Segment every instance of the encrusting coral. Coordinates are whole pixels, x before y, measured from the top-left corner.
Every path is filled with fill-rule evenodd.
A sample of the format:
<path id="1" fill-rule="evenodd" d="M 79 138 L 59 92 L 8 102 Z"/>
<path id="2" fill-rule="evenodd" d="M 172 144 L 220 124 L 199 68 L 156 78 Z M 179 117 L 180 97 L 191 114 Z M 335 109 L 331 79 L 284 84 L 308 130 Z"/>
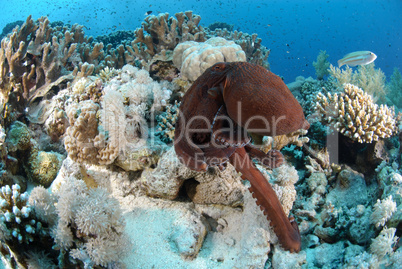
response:
<path id="1" fill-rule="evenodd" d="M 383 105 L 378 106 L 373 100 L 372 96 L 366 93 L 357 86 L 350 84 L 345 84 L 343 90 L 340 94 L 329 94 L 318 93 L 316 106 L 322 117 L 322 121 L 327 124 L 333 125 L 339 132 L 353 140 L 363 143 L 370 143 L 381 138 L 387 138 L 391 136 L 395 129 L 396 121 L 393 109 Z"/>

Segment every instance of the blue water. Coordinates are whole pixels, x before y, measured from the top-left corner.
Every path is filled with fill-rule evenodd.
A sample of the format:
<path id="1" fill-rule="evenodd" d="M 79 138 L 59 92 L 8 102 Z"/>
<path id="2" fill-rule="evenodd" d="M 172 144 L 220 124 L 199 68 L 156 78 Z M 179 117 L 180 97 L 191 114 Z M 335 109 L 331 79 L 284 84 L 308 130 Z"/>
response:
<path id="1" fill-rule="evenodd" d="M 402 0 L 396 0 L 351 0 L 331 0 L 325 1 L 313 0 L 235 1 L 186 0 L 170 1 L 149 0 L 145 1 L 129 1 L 117 0 L 113 1 L 65 0 L 2 0 L 3 4 L 0 19 L 0 30 L 9 22 L 17 20 L 25 20 L 30 13 L 36 19 L 41 16 L 48 16 L 51 21 L 60 20 L 70 24 L 78 23 L 86 26 L 86 34 L 94 36 L 107 34 L 117 30 L 133 30 L 141 26 L 146 11 L 151 11 L 155 14 L 166 11 L 172 15 L 177 12 L 191 10 L 202 16 L 201 25 L 206 26 L 213 22 L 218 21 L 234 24 L 236 29 L 249 33 L 257 33 L 262 40 L 263 45 L 272 50 L 268 60 L 273 72 L 284 77 L 286 83 L 291 82 L 299 75 L 315 77 L 315 71 L 312 65 L 320 50 L 326 50 L 330 56 L 329 61 L 335 65 L 337 60 L 347 53 L 359 50 L 368 50 L 377 54 L 376 66 L 382 69 L 388 78 L 392 73 L 395 66 L 402 72 Z"/>

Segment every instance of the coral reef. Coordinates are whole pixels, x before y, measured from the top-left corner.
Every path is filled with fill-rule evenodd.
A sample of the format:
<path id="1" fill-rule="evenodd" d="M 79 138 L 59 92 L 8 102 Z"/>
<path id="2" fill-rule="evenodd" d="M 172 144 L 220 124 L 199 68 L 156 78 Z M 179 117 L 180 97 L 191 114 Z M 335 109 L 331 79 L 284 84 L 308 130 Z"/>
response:
<path id="1" fill-rule="evenodd" d="M 234 27 L 234 25 L 232 24 L 228 24 L 224 22 L 215 22 L 208 25 L 208 29 L 212 31 L 214 31 L 219 28 L 220 29 L 227 29 L 228 31 L 232 31 Z"/>
<path id="2" fill-rule="evenodd" d="M 372 96 L 365 92 L 357 86 L 350 84 L 346 84 L 342 93 L 333 95 L 329 93 L 326 95 L 318 92 L 317 99 L 317 110 L 321 113 L 322 119 L 326 124 L 334 125 L 339 132 L 353 140 L 363 143 L 370 143 L 379 139 L 389 137 L 394 133 L 396 123 L 394 111 L 385 105 L 378 106 L 373 100 Z"/>
<path id="3" fill-rule="evenodd" d="M 300 253 L 291 253 L 282 249 L 276 236 L 249 190 L 250 183 L 243 180 L 231 164 L 203 172 L 192 171 L 180 163 L 172 146 L 179 105 L 184 93 L 209 64 L 218 61 L 245 61 L 269 68 L 268 59 L 269 51 L 257 35 L 234 31 L 231 25 L 210 26 L 204 29 L 200 24 L 201 17 L 188 10 L 171 16 L 166 13 L 147 16 L 137 31 L 121 31 L 95 38 L 84 36 L 84 26 L 52 23 L 45 17 L 34 20 L 30 17 L 5 33 L 0 49 L 0 251 L 3 263 L 9 268 L 259 268 L 327 268 L 399 268 L 402 255 L 399 238 L 402 221 L 402 114 L 395 116 L 392 105 L 401 110 L 401 76 L 397 68 L 386 85 L 384 73 L 373 64 L 357 67 L 356 71 L 328 66 L 328 55 L 322 50 L 314 63 L 317 79 L 300 77 L 288 86 L 301 105 L 311 126 L 308 133 L 302 130 L 283 136 L 260 136 L 252 134 L 252 144 L 265 151 L 278 148 L 284 155 L 285 164 L 272 170 L 256 165 L 265 180 L 270 182 L 286 214 L 294 216 L 300 230 L 302 245 Z"/>
<path id="4" fill-rule="evenodd" d="M 118 75 L 102 86 L 103 96 L 98 102 L 87 100 L 80 102 L 72 102 L 67 108 L 67 113 L 70 125 L 67 129 L 64 143 L 70 158 L 77 161 L 104 165 L 111 164 L 118 158 L 117 164 L 125 169 L 139 170 L 156 162 L 163 147 L 156 145 L 152 148 L 145 141 L 149 136 L 148 124 L 145 117 L 154 117 L 154 113 L 163 109 L 170 97 L 171 91 L 166 88 L 167 84 L 160 84 L 152 80 L 147 71 L 127 65 L 118 71 Z M 82 90 L 75 90 L 77 94 L 88 91 L 85 83 L 81 86 L 76 85 L 82 81 L 78 81 L 73 87 Z"/>
<path id="5" fill-rule="evenodd" d="M 32 102 L 35 98 L 43 96 L 52 88 L 57 87 L 73 79 L 72 72 L 77 73 L 81 59 L 77 53 L 77 43 L 86 41 L 83 35 L 82 28 L 76 25 L 70 28 L 54 28 L 50 27 L 48 18 L 42 17 L 35 23 L 29 16 L 25 23 L 20 27 L 16 27 L 10 35 L 2 40 L 0 52 L 0 74 L 3 105 L 11 98 L 13 109 L 17 113 L 22 113 L 27 102 Z M 97 53 L 93 53 L 86 59 L 91 62 L 97 57 Z"/>

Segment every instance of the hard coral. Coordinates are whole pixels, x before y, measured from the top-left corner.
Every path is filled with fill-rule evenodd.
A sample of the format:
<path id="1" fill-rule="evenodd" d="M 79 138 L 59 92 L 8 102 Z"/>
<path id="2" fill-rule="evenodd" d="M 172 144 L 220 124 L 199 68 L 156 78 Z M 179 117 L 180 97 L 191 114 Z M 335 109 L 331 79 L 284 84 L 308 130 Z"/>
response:
<path id="1" fill-rule="evenodd" d="M 345 83 L 343 92 L 340 95 L 327 93 L 326 97 L 322 92 L 318 93 L 316 106 L 325 123 L 333 125 L 339 132 L 353 140 L 363 143 L 370 143 L 381 138 L 387 138 L 391 136 L 395 129 L 396 121 L 393 110 L 384 105 L 378 106 L 373 100 L 372 96 L 366 93 L 361 89 L 354 85 Z"/>
<path id="2" fill-rule="evenodd" d="M 70 127 L 67 128 L 64 144 L 70 158 L 77 161 L 81 162 L 85 161 L 92 162 L 97 159 L 97 149 L 94 145 L 94 140 L 98 133 L 98 125 L 97 112 L 100 107 L 91 100 L 81 102 L 80 104 L 72 104 L 67 111 L 67 113 L 70 123 Z"/>
<path id="3" fill-rule="evenodd" d="M 49 187 L 50 185 L 56 177 L 61 165 L 64 158 L 62 155 L 56 152 L 49 152 L 33 150 L 29 153 L 31 154 L 26 165 L 26 171 L 29 179 L 35 182 L 40 184 L 45 187 Z"/>
<path id="4" fill-rule="evenodd" d="M 157 123 L 158 123 L 156 128 L 157 132 L 157 134 L 160 138 L 163 143 L 164 141 L 167 145 L 168 144 L 172 142 L 174 138 L 174 134 L 175 126 L 177 118 L 179 103 L 176 101 L 174 105 L 170 104 L 166 106 L 166 110 L 160 114 L 156 116 Z"/>
<path id="5" fill-rule="evenodd" d="M 229 62 L 246 61 L 246 56 L 241 47 L 232 41 L 228 41 L 220 37 L 214 37 L 203 43 L 201 43 L 190 41 L 181 43 L 174 49 L 173 56 L 173 62 L 181 71 L 181 77 L 194 81 L 207 69 L 217 62 Z"/>
<path id="6" fill-rule="evenodd" d="M 207 27 L 205 30 L 207 38 L 216 37 L 216 36 L 221 37 L 229 41 L 234 41 L 238 45 L 240 45 L 243 50 L 246 54 L 247 62 L 260 65 L 268 69 L 269 71 L 269 64 L 267 59 L 271 51 L 265 47 L 261 44 L 262 40 L 256 33 L 250 34 L 236 31 L 238 30 L 233 31 L 233 32 L 227 29 L 215 29 L 214 31 L 210 31 Z"/>
<path id="7" fill-rule="evenodd" d="M 19 121 L 15 121 L 11 126 L 9 131 L 7 133 L 6 139 L 5 141 L 7 145 L 7 147 L 10 152 L 14 152 L 18 150 L 26 150 L 30 148 L 31 146 L 31 135 L 29 130 L 27 126 L 23 123 Z"/>
<path id="8" fill-rule="evenodd" d="M 69 28 L 59 26 L 52 28 L 49 21 L 46 17 L 41 17 L 36 22 L 29 16 L 24 24 L 20 27 L 16 27 L 13 32 L 1 41 L 0 56 L 0 67 L 1 107 L 8 102 L 8 110 L 23 114 L 27 103 L 32 103 L 36 98 L 45 96 L 50 90 L 55 91 L 65 87 L 66 83 L 73 80 L 75 75 L 82 76 L 89 76 L 94 70 L 94 65 L 90 65 L 91 68 L 87 68 L 89 64 L 81 64 L 84 62 L 94 63 L 98 64 L 103 55 L 101 51 L 102 44 L 85 44 L 91 40 L 85 37 L 81 26 L 75 25 Z"/>
<path id="9" fill-rule="evenodd" d="M 132 44 L 136 54 L 140 54 L 140 50 L 150 55 L 151 57 L 163 50 L 173 50 L 178 43 L 191 40 L 200 41 L 205 41 L 204 35 L 202 27 L 198 26 L 201 19 L 201 17 L 197 15 L 193 15 L 192 11 L 186 11 L 185 13 L 181 12 L 175 14 L 176 18 L 170 17 L 168 13 L 161 13 L 156 16 L 155 15 L 151 15 L 145 18 L 145 22 L 142 23 L 142 28 L 137 29 L 135 32 L 136 38 L 133 43 L 139 43 L 139 46 Z M 148 34 L 144 34 L 145 30 Z"/>
<path id="10" fill-rule="evenodd" d="M 148 138 L 148 127 L 147 118 L 153 119 L 153 113 L 161 110 L 169 101 L 171 91 L 164 86 L 169 84 L 160 84 L 151 79 L 148 72 L 126 64 L 121 70 L 117 71 L 118 75 L 101 86 L 103 96 L 98 104 L 91 100 L 71 103 L 67 110 L 70 126 L 66 130 L 65 147 L 69 156 L 74 161 L 105 165 L 111 164 L 118 158 L 117 164 L 126 169 L 140 170 L 158 160 L 159 148 L 144 147 L 141 142 Z M 83 91 L 87 92 L 87 87 L 92 87 L 82 82 Z M 80 80 L 75 84 L 81 84 Z"/>

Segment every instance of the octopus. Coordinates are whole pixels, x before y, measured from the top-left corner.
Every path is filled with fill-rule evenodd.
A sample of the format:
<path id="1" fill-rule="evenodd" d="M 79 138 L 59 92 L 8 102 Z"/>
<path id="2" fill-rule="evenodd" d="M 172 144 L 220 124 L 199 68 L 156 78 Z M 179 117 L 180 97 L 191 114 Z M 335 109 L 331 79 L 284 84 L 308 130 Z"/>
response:
<path id="1" fill-rule="evenodd" d="M 272 150 L 267 153 L 261 151 L 251 143 L 250 133 L 273 136 L 286 134 L 301 129 L 309 129 L 309 124 L 305 118 L 302 108 L 280 77 L 260 66 L 244 62 L 223 62 L 215 64 L 206 70 L 192 85 L 183 97 L 175 127 L 174 148 L 179 161 L 194 171 L 206 171 L 210 167 L 217 167 L 223 171 L 229 162 L 240 173 L 242 178 L 250 182 L 249 190 L 272 226 L 281 246 L 285 249 L 294 252 L 299 252 L 301 248 L 301 238 L 297 223 L 293 217 L 287 217 L 272 187 L 253 162 L 256 161 L 272 169 L 280 166 L 284 161 L 283 155 L 277 150 Z"/>

